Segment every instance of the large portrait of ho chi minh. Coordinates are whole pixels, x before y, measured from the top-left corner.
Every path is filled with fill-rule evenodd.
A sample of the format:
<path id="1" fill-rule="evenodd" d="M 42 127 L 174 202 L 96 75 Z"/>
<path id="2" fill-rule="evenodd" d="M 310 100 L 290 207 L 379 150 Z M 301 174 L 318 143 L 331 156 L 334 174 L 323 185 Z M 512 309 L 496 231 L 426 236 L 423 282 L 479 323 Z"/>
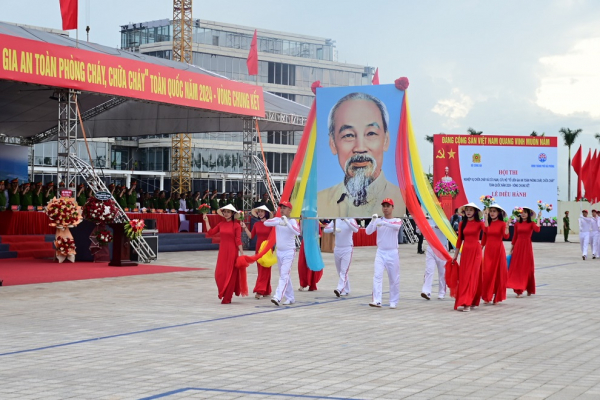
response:
<path id="1" fill-rule="evenodd" d="M 317 112 L 317 141 L 316 145 L 317 163 L 317 213 L 320 218 L 342 218 L 346 217 L 369 218 L 374 214 L 381 214 L 381 201 L 386 198 L 392 198 L 395 204 L 393 216 L 398 217 L 405 215 L 405 206 L 398 184 L 395 161 L 395 151 L 403 97 L 405 92 L 397 89 L 392 85 L 376 85 L 372 86 L 325 88 L 318 88 L 316 100 Z"/>

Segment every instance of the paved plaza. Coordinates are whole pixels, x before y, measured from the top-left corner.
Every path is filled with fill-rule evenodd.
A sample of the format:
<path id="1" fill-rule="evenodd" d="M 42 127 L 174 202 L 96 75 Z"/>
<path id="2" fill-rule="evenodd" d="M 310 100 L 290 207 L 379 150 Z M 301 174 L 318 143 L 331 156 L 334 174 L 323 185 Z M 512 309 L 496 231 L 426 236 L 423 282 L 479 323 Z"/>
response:
<path id="1" fill-rule="evenodd" d="M 426 301 L 420 297 L 425 257 L 416 253 L 416 245 L 401 245 L 401 300 L 397 309 L 369 307 L 375 247 L 356 248 L 350 272 L 352 289 L 350 297 L 338 299 L 333 293 L 336 280 L 332 254 L 324 254 L 325 273 L 317 292 L 299 292 L 295 265 L 293 278 L 297 304 L 277 308 L 267 299 L 235 298 L 231 305 L 220 305 L 213 276 L 217 252 L 160 253 L 157 264 L 208 268 L 204 270 L 115 278 L 4 287 L 0 288 L 0 399 L 274 399 L 297 398 L 362 399 L 548 399 L 599 399 L 600 389 L 600 260 L 581 261 L 578 243 L 556 243 L 535 243 L 537 295 L 517 300 L 511 290 L 505 303 L 480 307 L 469 313 L 454 312 L 452 299 Z M 248 280 L 251 291 L 256 277 L 256 267 L 250 266 Z M 387 280 L 385 276 L 383 302 L 387 305 Z M 272 284 L 276 286 L 278 275 L 274 269 Z"/>

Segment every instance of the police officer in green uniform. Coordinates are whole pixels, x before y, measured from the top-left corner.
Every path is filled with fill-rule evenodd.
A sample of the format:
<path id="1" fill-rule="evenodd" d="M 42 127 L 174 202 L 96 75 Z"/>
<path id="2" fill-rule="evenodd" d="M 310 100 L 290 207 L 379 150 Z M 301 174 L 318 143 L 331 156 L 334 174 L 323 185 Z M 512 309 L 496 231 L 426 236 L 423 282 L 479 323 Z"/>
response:
<path id="1" fill-rule="evenodd" d="M 49 182 L 43 194 L 43 204 L 41 205 L 47 206 L 50 201 L 55 197 L 54 186 L 54 182 Z"/>
<path id="2" fill-rule="evenodd" d="M 18 178 L 16 178 L 11 181 L 11 184 L 9 190 L 8 189 L 9 195 L 9 207 L 16 206 L 20 206 L 21 204 L 21 197 L 19 189 L 18 180 Z"/>
<path id="3" fill-rule="evenodd" d="M 221 197 L 219 200 L 219 208 L 221 208 L 227 205 L 228 204 L 228 200 L 227 193 L 223 192 L 225 193 L 222 193 Z"/>
<path id="4" fill-rule="evenodd" d="M 237 210 L 243 210 L 244 206 L 244 201 L 243 196 L 241 191 L 237 193 L 237 195 L 235 199 L 235 203 L 234 205 Z"/>
<path id="5" fill-rule="evenodd" d="M 160 190 L 159 195 L 156 201 L 156 209 L 165 210 L 167 201 L 165 198 L 165 192 Z"/>
<path id="6" fill-rule="evenodd" d="M 0 182 L 0 211 L 6 211 L 7 199 L 5 195 L 5 182 L 6 181 L 2 180 Z"/>
<path id="7" fill-rule="evenodd" d="M 210 206 L 210 192 L 207 188 L 204 192 L 202 197 L 200 201 L 200 204 L 206 204 Z"/>
<path id="8" fill-rule="evenodd" d="M 137 198 L 137 183 L 134 179 L 131 183 L 131 188 L 128 190 L 127 195 L 127 203 L 128 207 L 132 210 L 136 208 Z"/>
<path id="9" fill-rule="evenodd" d="M 87 201 L 87 197 L 85 191 L 85 187 L 83 183 L 82 183 L 78 185 L 76 198 L 78 205 L 82 207 L 85 205 Z"/>
<path id="10" fill-rule="evenodd" d="M 200 192 L 196 192 L 192 198 L 189 203 L 188 209 L 193 213 L 195 214 L 199 213 L 199 207 L 201 203 L 202 205 L 200 198 Z"/>
<path id="11" fill-rule="evenodd" d="M 34 207 L 43 206 L 44 204 L 43 195 L 42 188 L 43 190 L 42 183 L 38 181 L 35 185 L 35 188 L 32 195 L 32 204 Z"/>
<path id="12" fill-rule="evenodd" d="M 24 183 L 22 186 L 20 199 L 21 205 L 21 211 L 27 211 L 29 206 L 33 205 L 32 204 L 32 194 L 31 190 L 30 183 Z"/>
<path id="13" fill-rule="evenodd" d="M 210 197 L 209 203 L 211 208 L 211 212 L 216 213 L 219 208 L 219 201 L 217 197 L 218 195 L 218 193 L 216 189 L 214 189 Z"/>
<path id="14" fill-rule="evenodd" d="M 116 198 L 118 203 L 123 209 L 128 207 L 127 202 L 126 196 L 126 192 L 127 188 L 123 185 L 123 186 L 118 187 L 116 191 L 118 193 Z"/>

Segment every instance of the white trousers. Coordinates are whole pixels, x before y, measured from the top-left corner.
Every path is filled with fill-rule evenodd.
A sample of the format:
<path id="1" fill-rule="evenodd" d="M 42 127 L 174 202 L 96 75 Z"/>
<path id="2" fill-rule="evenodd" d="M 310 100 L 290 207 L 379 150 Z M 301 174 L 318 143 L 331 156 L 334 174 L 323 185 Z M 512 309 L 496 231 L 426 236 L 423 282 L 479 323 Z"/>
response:
<path id="1" fill-rule="evenodd" d="M 431 291 L 434 273 L 437 266 L 438 274 L 438 279 L 439 283 L 438 292 L 438 297 L 444 297 L 446 292 L 445 269 L 446 261 L 436 256 L 431 246 L 428 246 L 426 253 L 426 265 L 424 277 L 424 283 L 421 292 L 431 296 Z"/>
<path id="2" fill-rule="evenodd" d="M 590 239 L 590 232 L 580 232 L 579 235 L 580 243 L 582 254 L 582 256 L 586 256 L 587 257 L 588 248 Z"/>
<path id="3" fill-rule="evenodd" d="M 338 280 L 337 290 L 344 294 L 348 294 L 350 291 L 350 284 L 348 274 L 353 252 L 353 247 L 345 247 L 341 248 L 335 247 L 334 250 L 334 255 L 336 268 L 339 279 Z"/>
<path id="4" fill-rule="evenodd" d="M 294 259 L 295 254 L 295 250 L 289 250 L 283 251 L 277 250 L 276 254 L 278 262 L 277 263 L 280 275 L 278 285 L 274 297 L 274 298 L 281 302 L 284 297 L 291 302 L 295 301 L 294 293 L 290 276 L 291 267 Z"/>
<path id="5" fill-rule="evenodd" d="M 600 256 L 600 251 L 599 247 L 600 243 L 600 232 L 598 231 L 592 231 L 590 234 L 590 240 L 592 247 L 592 254 L 597 257 Z"/>
<path id="6" fill-rule="evenodd" d="M 395 305 L 398 303 L 400 295 L 400 267 L 398 250 L 384 250 L 378 249 L 376 254 L 374 266 L 373 289 L 372 300 L 376 303 L 381 303 L 382 294 L 383 276 L 384 270 L 387 271 L 390 289 L 390 305 Z"/>

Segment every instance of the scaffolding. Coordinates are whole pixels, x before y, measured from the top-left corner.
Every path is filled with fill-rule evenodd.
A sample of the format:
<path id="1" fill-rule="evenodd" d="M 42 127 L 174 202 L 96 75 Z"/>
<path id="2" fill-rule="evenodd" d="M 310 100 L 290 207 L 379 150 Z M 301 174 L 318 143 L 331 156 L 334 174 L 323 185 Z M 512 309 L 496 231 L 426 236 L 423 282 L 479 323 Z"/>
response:
<path id="1" fill-rule="evenodd" d="M 77 155 L 77 128 L 78 124 L 77 117 L 77 96 L 79 92 L 72 89 L 57 90 L 54 95 L 58 100 L 58 118 L 57 141 L 57 187 L 60 188 L 62 183 L 65 188 L 75 191 L 76 181 L 76 171 L 70 162 L 70 158 Z"/>
<path id="2" fill-rule="evenodd" d="M 192 187 L 192 138 L 190 133 L 179 133 L 172 136 L 171 163 L 171 191 L 179 194 L 191 191 Z M 190 64 L 193 64 L 192 26 L 192 0 L 173 0 L 173 60 Z"/>
<path id="3" fill-rule="evenodd" d="M 244 211 L 252 210 L 257 193 L 257 169 L 254 160 L 256 149 L 256 120 L 253 118 L 244 118 L 243 143 L 243 178 L 242 176 L 243 184 L 242 188 L 243 194 Z"/>

